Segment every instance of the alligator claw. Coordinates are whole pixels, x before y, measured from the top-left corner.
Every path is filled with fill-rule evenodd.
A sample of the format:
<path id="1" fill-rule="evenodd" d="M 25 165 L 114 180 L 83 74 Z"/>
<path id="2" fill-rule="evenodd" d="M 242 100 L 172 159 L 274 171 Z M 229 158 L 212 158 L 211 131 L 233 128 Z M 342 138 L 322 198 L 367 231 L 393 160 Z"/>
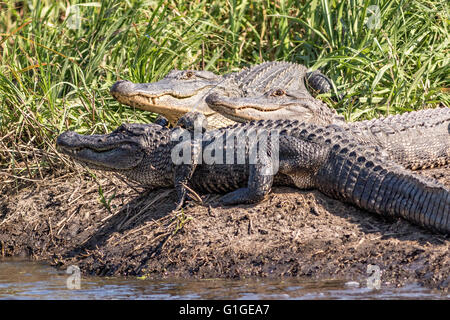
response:
<path id="1" fill-rule="evenodd" d="M 181 210 L 183 207 L 185 208 L 191 205 L 192 205 L 192 203 L 186 201 L 192 201 L 190 200 L 197 201 L 198 203 L 198 199 L 195 199 L 188 194 L 186 192 L 184 196 L 182 196 L 182 199 L 179 199 L 176 206 L 174 210 L 175 211 Z M 201 199 L 200 200 L 201 202 Z"/>
<path id="2" fill-rule="evenodd" d="M 174 210 L 174 211 L 178 211 L 181 210 L 182 206 L 183 208 L 184 203 L 184 199 L 183 199 L 179 201 L 178 202 Z"/>
<path id="3" fill-rule="evenodd" d="M 255 203 L 259 202 L 264 199 L 264 195 L 257 193 L 251 192 L 249 188 L 241 188 L 229 193 L 228 193 L 219 199 L 220 202 L 224 205 L 246 204 Z"/>
<path id="4" fill-rule="evenodd" d="M 190 111 L 192 112 L 189 112 L 184 115 L 178 120 L 177 125 L 190 131 L 194 131 L 195 129 L 199 129 L 203 133 L 205 132 L 208 126 L 208 123 L 206 118 L 204 114 L 194 111 Z"/>
<path id="5" fill-rule="evenodd" d="M 155 120 L 155 122 L 154 123 L 159 125 L 163 127 L 167 127 L 169 126 L 169 122 L 167 118 L 161 115 L 159 115 Z"/>

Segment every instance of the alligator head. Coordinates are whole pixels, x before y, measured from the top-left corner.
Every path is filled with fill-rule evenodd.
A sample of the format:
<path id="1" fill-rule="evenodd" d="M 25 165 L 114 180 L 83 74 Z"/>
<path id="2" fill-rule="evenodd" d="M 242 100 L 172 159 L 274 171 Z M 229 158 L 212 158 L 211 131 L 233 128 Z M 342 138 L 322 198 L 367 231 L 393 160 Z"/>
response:
<path id="1" fill-rule="evenodd" d="M 58 136 L 56 143 L 60 151 L 68 155 L 72 158 L 93 169 L 116 172 L 125 176 L 146 186 L 152 188 L 170 186 L 172 182 L 170 173 L 164 174 L 166 171 L 170 172 L 171 165 L 170 158 L 158 157 L 165 147 L 170 148 L 168 141 L 170 137 L 169 129 L 156 124 L 124 124 L 109 134 L 81 135 L 72 131 L 65 132 Z"/>
<path id="2" fill-rule="evenodd" d="M 252 96 L 256 97 L 273 88 L 282 87 L 286 90 L 294 92 L 303 99 L 308 97 L 313 100 L 305 85 L 320 93 L 330 91 L 332 81 L 318 71 L 310 72 L 303 65 L 287 62 L 267 62 L 243 69 L 239 72 L 219 76 L 208 71 L 174 70 L 161 80 L 154 83 L 134 83 L 127 81 L 118 81 L 111 87 L 111 94 L 121 103 L 160 114 L 169 120 L 171 124 L 176 124 L 179 118 L 190 111 L 202 112 L 208 120 L 209 128 L 218 128 L 233 124 L 233 120 L 238 121 L 245 121 L 245 118 L 235 118 L 224 110 L 224 115 L 221 114 L 221 109 L 212 110 L 205 100 L 208 95 L 214 94 L 244 98 Z M 305 116 L 303 120 L 308 121 L 308 113 L 284 110 L 287 117 L 291 112 L 297 120 Z M 249 119 L 268 119 L 273 114 L 265 113 L 258 113 Z M 254 99 L 253 103 L 256 107 L 260 102 L 267 104 L 268 100 L 259 100 Z M 260 105 L 260 109 L 268 109 L 264 105 Z M 272 110 L 279 106 L 272 106 Z"/>
<path id="3" fill-rule="evenodd" d="M 121 103 L 163 115 L 174 125 L 183 114 L 192 111 L 198 111 L 208 116 L 214 113 L 205 102 L 205 97 L 222 79 L 222 77 L 208 71 L 180 70 L 173 70 L 161 80 L 153 83 L 135 83 L 128 81 L 118 81 L 111 87 L 110 91 L 113 97 Z"/>
<path id="4" fill-rule="evenodd" d="M 324 125 L 334 123 L 344 123 L 344 117 L 338 115 L 335 110 L 330 108 L 324 103 L 308 94 L 303 91 L 280 88 L 273 88 L 261 94 L 257 92 L 244 93 L 239 96 L 228 96 L 217 93 L 213 93 L 207 96 L 205 100 L 209 107 L 215 111 L 234 121 L 243 122 L 253 120 L 266 120 L 289 119 Z"/>

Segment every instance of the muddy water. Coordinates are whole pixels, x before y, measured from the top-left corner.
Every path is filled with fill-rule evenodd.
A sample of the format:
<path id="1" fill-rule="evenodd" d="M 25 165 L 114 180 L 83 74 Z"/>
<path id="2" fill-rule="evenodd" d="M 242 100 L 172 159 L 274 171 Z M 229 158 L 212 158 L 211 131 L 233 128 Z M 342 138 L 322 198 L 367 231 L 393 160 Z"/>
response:
<path id="1" fill-rule="evenodd" d="M 58 270 L 47 265 L 40 263 L 14 259 L 2 259 L 0 263 L 0 299 L 450 299 L 450 295 L 445 295 L 439 292 L 413 285 L 400 288 L 391 288 L 383 284 L 379 290 L 368 289 L 366 283 L 348 282 L 338 280 L 306 281 L 289 278 L 277 279 L 221 280 L 217 279 L 195 280 L 156 280 L 129 278 L 81 277 L 79 282 L 80 288 L 68 289 L 78 285 L 72 276 L 76 273 L 67 274 L 65 270 Z"/>

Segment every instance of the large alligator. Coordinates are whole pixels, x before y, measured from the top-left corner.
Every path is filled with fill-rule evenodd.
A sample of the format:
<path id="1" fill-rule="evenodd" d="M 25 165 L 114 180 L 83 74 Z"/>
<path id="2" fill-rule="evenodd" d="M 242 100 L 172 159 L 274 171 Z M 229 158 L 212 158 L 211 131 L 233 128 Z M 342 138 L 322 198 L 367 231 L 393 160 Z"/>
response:
<path id="1" fill-rule="evenodd" d="M 172 70 L 162 80 L 152 83 L 133 83 L 125 80 L 117 81 L 111 88 L 110 92 L 115 99 L 124 104 L 163 115 L 170 123 L 175 124 L 185 114 L 192 111 L 201 112 L 208 118 L 208 125 L 212 129 L 234 124 L 234 121 L 212 110 L 205 101 L 206 97 L 213 92 L 224 95 L 238 94 L 242 92 L 263 92 L 277 85 L 289 87 L 292 91 L 301 92 L 303 96 L 309 96 L 308 102 L 311 110 L 320 116 L 322 112 L 327 115 L 331 109 L 318 100 L 313 99 L 306 87 L 306 85 L 316 92 L 326 92 L 331 90 L 331 81 L 319 71 L 308 72 L 304 65 L 286 62 L 266 62 L 249 68 L 245 68 L 241 71 L 220 76 L 208 71 L 182 70 Z M 302 110 L 292 110 L 296 114 L 301 114 Z"/>
<path id="2" fill-rule="evenodd" d="M 268 62 L 221 77 L 207 71 L 172 71 L 163 80 L 153 83 L 141 83 L 137 84 L 127 81 L 118 81 L 111 89 L 112 95 L 122 103 L 161 114 L 173 123 L 186 113 L 194 110 L 207 116 L 210 127 L 216 128 L 231 124 L 235 121 L 290 119 L 296 119 L 310 123 L 324 125 L 333 123 L 338 124 L 360 138 L 362 143 L 370 142 L 376 144 L 387 151 L 393 160 L 407 168 L 420 169 L 442 165 L 450 162 L 450 108 L 443 108 L 424 110 L 373 120 L 348 123 L 332 109 L 319 100 L 313 98 L 306 88 L 305 82 L 316 91 L 322 92 L 331 90 L 331 81 L 319 72 L 308 73 L 304 66 L 286 62 Z"/>
<path id="3" fill-rule="evenodd" d="M 267 92 L 250 96 L 243 94 L 230 97 L 213 93 L 207 96 L 205 100 L 210 108 L 236 121 L 241 122 L 263 119 L 297 119 L 322 125 L 335 124 L 359 138 L 363 142 L 369 142 L 378 146 L 387 151 L 391 159 L 407 168 L 415 170 L 420 169 L 430 168 L 450 163 L 450 108 L 443 108 L 427 109 L 386 117 L 369 120 L 347 123 L 341 117 L 330 112 L 324 112 L 327 108 L 316 109 L 315 113 L 305 108 L 300 113 L 290 112 L 290 107 L 298 110 L 308 104 L 303 104 L 302 99 L 298 94 L 282 89 L 272 89 Z"/>
<path id="4" fill-rule="evenodd" d="M 155 124 L 124 124 L 110 134 L 100 135 L 80 135 L 71 131 L 65 132 L 58 137 L 57 145 L 63 152 L 92 168 L 119 173 L 150 188 L 175 187 L 179 197 L 179 206 L 183 203 L 188 188 L 197 191 L 228 193 L 220 199 L 224 205 L 260 202 L 271 190 L 272 185 L 284 185 L 307 189 L 316 188 L 328 196 L 350 203 L 365 210 L 387 216 L 401 217 L 415 224 L 446 234 L 450 234 L 450 190 L 433 179 L 423 177 L 410 172 L 389 159 L 377 145 L 361 144 L 354 136 L 337 125 L 321 126 L 288 120 L 265 120 L 238 124 L 224 128 L 205 132 L 200 136 L 192 138 L 191 131 L 180 128 L 171 129 Z M 184 162 L 177 162 L 180 154 L 187 155 Z M 268 148 L 260 147 L 265 140 Z"/>

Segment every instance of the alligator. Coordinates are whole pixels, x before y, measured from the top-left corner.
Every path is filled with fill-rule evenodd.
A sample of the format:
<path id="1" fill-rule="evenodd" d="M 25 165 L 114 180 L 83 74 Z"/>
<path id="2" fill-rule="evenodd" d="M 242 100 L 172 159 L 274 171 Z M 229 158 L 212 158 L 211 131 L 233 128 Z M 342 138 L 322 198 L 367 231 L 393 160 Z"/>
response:
<path id="1" fill-rule="evenodd" d="M 211 110 L 205 102 L 205 96 L 223 80 L 223 76 L 219 76 L 209 71 L 181 70 L 172 70 L 160 81 L 153 83 L 135 83 L 124 80 L 119 80 L 111 87 L 110 92 L 113 97 L 121 103 L 127 105 L 159 114 L 163 115 L 171 124 L 175 124 L 183 115 L 193 110 L 201 112 L 207 117 L 211 126 L 215 124 L 219 127 L 234 123 L 233 121 Z"/>
<path id="2" fill-rule="evenodd" d="M 331 90 L 331 80 L 318 71 L 308 73 L 303 65 L 286 62 L 268 62 L 221 77 L 206 71 L 172 71 L 160 82 L 136 84 L 128 81 L 117 81 L 111 89 L 112 95 L 122 103 L 159 113 L 168 118 L 169 122 L 173 124 L 185 113 L 193 110 L 203 113 L 208 119 L 209 128 L 219 128 L 237 122 L 256 120 L 295 119 L 321 125 L 338 124 L 359 137 L 362 143 L 368 142 L 377 144 L 388 152 L 394 161 L 412 170 L 423 169 L 443 165 L 450 161 L 450 141 L 448 137 L 450 125 L 450 108 L 442 108 L 418 111 L 374 120 L 349 123 L 333 109 L 321 101 L 313 98 L 306 88 L 305 83 L 317 92 L 326 92 Z"/>
<path id="3" fill-rule="evenodd" d="M 208 71 L 184 70 L 172 70 L 162 80 L 152 83 L 135 83 L 124 80 L 117 81 L 110 89 L 111 95 L 121 103 L 134 107 L 163 115 L 172 124 L 176 124 L 180 117 L 191 111 L 202 112 L 208 119 L 208 124 L 211 129 L 227 126 L 235 122 L 212 110 L 205 101 L 206 96 L 213 92 L 228 95 L 233 91 L 240 92 L 256 92 L 268 89 L 274 83 L 286 85 L 292 90 L 296 90 L 310 97 L 312 109 L 324 108 L 328 110 L 327 106 L 321 103 L 317 106 L 313 106 L 315 101 L 306 88 L 306 84 L 313 92 L 320 93 L 331 91 L 332 85 L 331 80 L 318 70 L 308 72 L 305 66 L 298 64 L 286 62 L 267 62 L 232 73 L 220 76 Z"/>
<path id="4" fill-rule="evenodd" d="M 306 189 L 317 189 L 328 196 L 354 205 L 368 211 L 390 217 L 400 217 L 428 229 L 450 235 L 450 190 L 435 180 L 415 174 L 390 160 L 384 151 L 376 145 L 362 144 L 347 131 L 336 125 L 321 126 L 293 120 L 261 120 L 237 124 L 219 129 L 194 132 L 183 128 L 170 128 L 155 124 L 123 124 L 110 134 L 81 135 L 69 130 L 57 136 L 57 146 L 62 152 L 91 168 L 118 173 L 151 189 L 166 187 L 175 187 L 179 201 L 177 208 L 181 207 L 187 198 L 188 190 L 226 193 L 219 201 L 224 205 L 261 202 L 270 191 L 273 185 L 283 185 Z M 201 113 L 197 113 L 196 118 L 201 119 Z M 182 153 L 182 161 L 177 160 Z"/>
<path id="5" fill-rule="evenodd" d="M 282 119 L 297 119 L 321 125 L 335 124 L 340 126 L 345 130 L 358 137 L 362 143 L 369 142 L 377 145 L 388 152 L 393 160 L 409 169 L 415 170 L 435 167 L 450 163 L 450 108 L 441 108 L 427 109 L 368 120 L 346 123 L 343 118 L 334 113 L 331 108 L 323 107 L 311 111 L 308 107 L 312 104 L 303 102 L 310 99 L 309 97 L 303 98 L 299 93 L 279 88 L 275 88 L 264 93 L 248 96 L 243 94 L 230 97 L 213 93 L 207 96 L 205 100 L 210 108 L 235 121 L 240 122 L 255 120 Z"/>

